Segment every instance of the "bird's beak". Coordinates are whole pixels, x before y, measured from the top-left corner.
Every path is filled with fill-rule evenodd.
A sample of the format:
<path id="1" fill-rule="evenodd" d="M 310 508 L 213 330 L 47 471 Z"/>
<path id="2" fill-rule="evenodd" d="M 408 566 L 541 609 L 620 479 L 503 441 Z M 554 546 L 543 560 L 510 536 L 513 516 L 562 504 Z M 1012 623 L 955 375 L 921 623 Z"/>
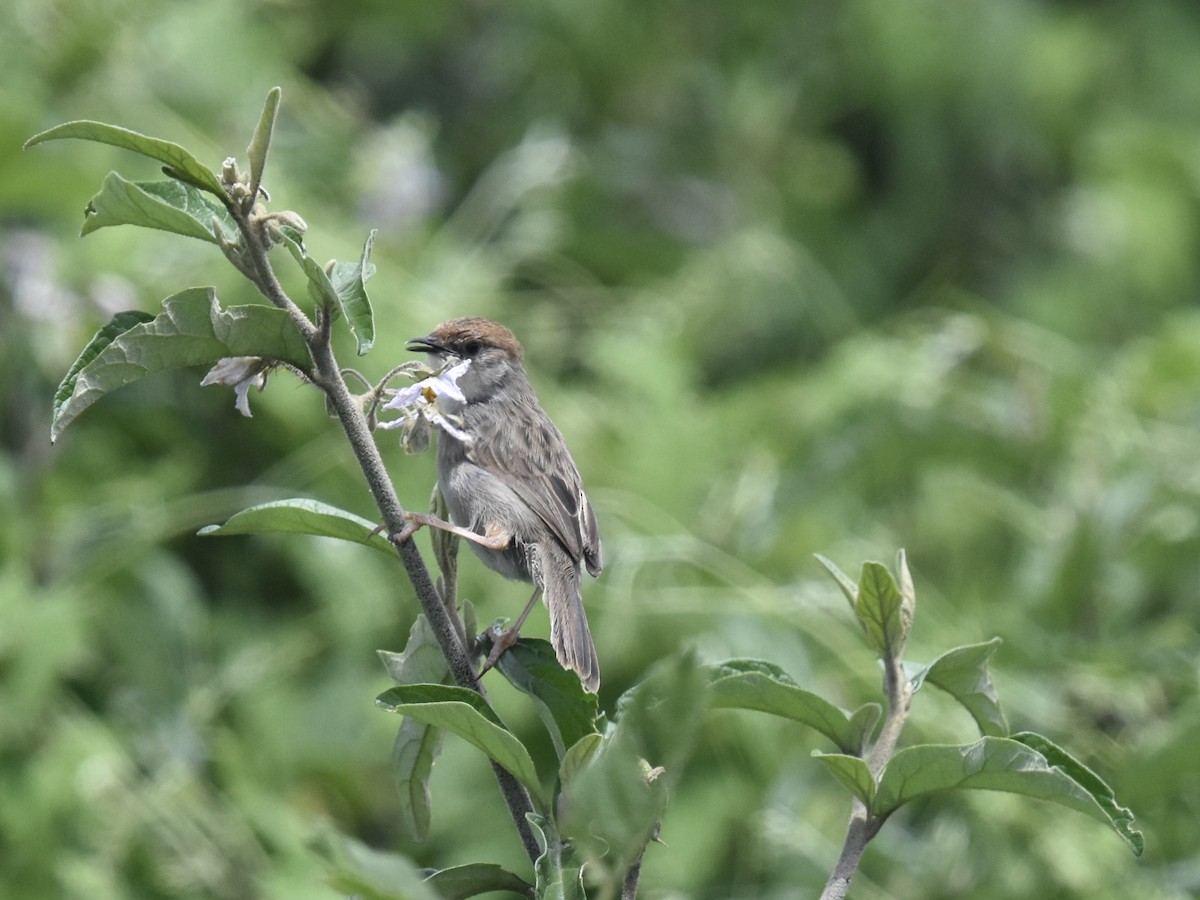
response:
<path id="1" fill-rule="evenodd" d="M 430 336 L 426 336 L 411 339 L 406 342 L 406 349 L 411 352 L 416 352 L 444 354 L 449 352 L 446 347 L 441 344 Z"/>

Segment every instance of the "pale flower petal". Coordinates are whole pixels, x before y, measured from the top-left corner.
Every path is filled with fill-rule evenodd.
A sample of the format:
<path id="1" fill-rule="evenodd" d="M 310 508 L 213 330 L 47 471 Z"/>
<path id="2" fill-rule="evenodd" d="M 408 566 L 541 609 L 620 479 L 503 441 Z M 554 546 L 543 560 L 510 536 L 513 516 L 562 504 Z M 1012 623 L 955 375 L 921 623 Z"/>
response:
<path id="1" fill-rule="evenodd" d="M 414 404 L 420 398 L 428 398 L 428 391 L 435 398 L 445 397 L 463 404 L 467 400 L 456 382 L 467 370 L 471 361 L 465 360 L 446 370 L 437 373 L 397 391 L 395 395 L 382 407 L 386 409 L 404 409 Z"/>
<path id="2" fill-rule="evenodd" d="M 379 422 L 377 427 L 385 429 L 403 428 L 402 442 L 408 447 L 421 448 L 425 442 L 419 432 L 421 428 L 430 424 L 435 425 L 457 439 L 466 443 L 471 442 L 471 437 L 461 426 L 461 421 L 439 408 L 443 398 L 451 403 L 451 407 L 466 403 L 466 398 L 457 382 L 468 370 L 471 361 L 465 359 L 450 368 L 431 375 L 396 392 L 382 408 L 404 411 L 405 415 L 398 419 L 388 422 Z"/>
<path id="3" fill-rule="evenodd" d="M 394 420 L 386 421 L 381 420 L 376 423 L 376 428 L 386 430 L 392 430 L 403 427 L 409 421 L 408 417 L 402 417 Z"/>
<path id="4" fill-rule="evenodd" d="M 268 360 L 258 357 L 230 357 L 220 359 L 209 371 L 201 382 L 201 386 L 221 385 L 234 387 L 236 397 L 235 406 L 245 417 L 251 417 L 248 396 L 250 388 L 262 389 L 266 382 L 266 370 L 272 365 Z"/>
<path id="5" fill-rule="evenodd" d="M 439 374 L 436 378 L 438 387 L 434 391 L 440 396 L 445 396 L 460 403 L 466 403 L 466 398 L 457 382 L 466 372 L 470 364 L 470 360 L 464 360 L 450 369 Z"/>
<path id="6" fill-rule="evenodd" d="M 260 357 L 246 356 L 242 357 L 228 357 L 219 359 L 201 381 L 201 386 L 218 385 L 234 386 L 263 371 L 268 363 Z"/>
<path id="7" fill-rule="evenodd" d="M 257 388 L 261 390 L 265 385 L 265 377 L 262 372 L 237 384 L 234 389 L 237 398 L 235 404 L 237 410 L 247 417 L 252 416 L 249 404 L 248 395 L 251 388 Z"/>
<path id="8" fill-rule="evenodd" d="M 403 409 L 408 407 L 415 403 L 422 394 L 425 384 L 427 380 L 415 383 L 397 391 L 394 397 L 384 404 L 382 408 L 387 409 Z"/>
<path id="9" fill-rule="evenodd" d="M 446 416 L 432 408 L 428 415 L 429 420 L 452 436 L 461 441 L 468 444 L 472 443 L 472 438 L 470 434 L 457 426 Z"/>

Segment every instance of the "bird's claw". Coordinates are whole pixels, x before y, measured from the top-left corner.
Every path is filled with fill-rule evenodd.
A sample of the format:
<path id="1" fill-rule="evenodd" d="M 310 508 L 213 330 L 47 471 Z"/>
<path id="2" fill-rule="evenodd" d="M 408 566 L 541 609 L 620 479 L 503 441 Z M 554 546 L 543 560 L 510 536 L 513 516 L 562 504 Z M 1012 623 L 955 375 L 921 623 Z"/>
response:
<path id="1" fill-rule="evenodd" d="M 399 531 L 389 536 L 389 540 L 396 545 L 400 545 L 406 543 L 413 536 L 420 526 L 411 521 L 407 521 L 403 528 Z"/>
<path id="2" fill-rule="evenodd" d="M 515 627 L 502 630 L 497 626 L 493 625 L 484 632 L 492 640 L 492 646 L 487 658 L 479 673 L 480 677 L 495 667 L 503 653 L 519 641 L 519 631 Z"/>
<path id="3" fill-rule="evenodd" d="M 387 539 L 393 544 L 398 546 L 407 542 L 422 527 L 427 524 L 426 517 L 416 513 L 406 511 L 404 514 L 405 524 L 400 531 L 390 534 Z M 372 531 L 371 537 L 385 530 L 387 524 L 381 524 Z"/>

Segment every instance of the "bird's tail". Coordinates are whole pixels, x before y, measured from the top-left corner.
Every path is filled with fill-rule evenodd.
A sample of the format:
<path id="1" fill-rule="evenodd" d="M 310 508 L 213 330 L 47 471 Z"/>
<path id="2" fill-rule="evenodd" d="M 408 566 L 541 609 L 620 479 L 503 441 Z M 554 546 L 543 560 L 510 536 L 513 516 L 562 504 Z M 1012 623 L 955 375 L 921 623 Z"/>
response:
<path id="1" fill-rule="evenodd" d="M 550 559 L 542 558 L 543 597 L 548 609 L 551 627 L 551 642 L 561 666 L 577 673 L 586 689 L 593 693 L 597 692 L 600 681 L 600 668 L 582 600 L 579 567 L 560 551 L 550 554 Z"/>

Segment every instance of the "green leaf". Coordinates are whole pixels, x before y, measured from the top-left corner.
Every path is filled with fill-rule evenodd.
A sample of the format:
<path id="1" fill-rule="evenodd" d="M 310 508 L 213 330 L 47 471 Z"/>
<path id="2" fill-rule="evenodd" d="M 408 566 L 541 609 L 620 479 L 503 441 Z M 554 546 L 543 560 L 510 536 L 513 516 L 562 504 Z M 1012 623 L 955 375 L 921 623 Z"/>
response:
<path id="1" fill-rule="evenodd" d="M 850 727 L 852 748 L 849 752 L 860 755 L 867 744 L 869 737 L 882 715 L 882 708 L 879 703 L 869 702 L 854 711 L 850 718 Z"/>
<path id="2" fill-rule="evenodd" d="M 876 794 L 876 784 L 867 765 L 860 757 L 840 754 L 826 754 L 814 751 L 813 756 L 819 760 L 831 773 L 870 809 Z"/>
<path id="3" fill-rule="evenodd" d="M 367 900 L 439 900 L 439 895 L 426 882 L 425 875 L 405 857 L 373 849 L 351 838 L 327 828 L 318 835 L 313 848 L 325 861 L 330 870 L 329 882 L 334 889 Z"/>
<path id="4" fill-rule="evenodd" d="M 536 900 L 586 900 L 582 877 L 582 869 L 578 866 L 568 866 L 563 863 L 567 853 L 553 820 L 529 813 L 527 817 L 542 852 L 535 862 Z"/>
<path id="5" fill-rule="evenodd" d="M 1054 762 L 1024 741 L 998 737 L 985 737 L 970 745 L 921 745 L 900 750 L 888 763 L 881 775 L 872 810 L 877 815 L 885 817 L 912 800 L 952 790 L 979 789 L 1003 791 L 1051 801 L 1083 813 L 1108 824 L 1140 855 L 1142 848 L 1141 834 L 1131 828 L 1132 815 L 1118 807 L 1106 808 L 1098 798 L 1097 785 L 1110 801 L 1112 793 L 1097 777 L 1040 736 L 1028 735 L 1030 743 L 1044 743 L 1056 757 Z M 1083 776 L 1092 786 L 1083 785 L 1075 776 Z M 1069 759 L 1068 767 L 1058 764 Z"/>
<path id="6" fill-rule="evenodd" d="M 222 237 L 228 241 L 237 240 L 237 227 L 224 205 L 210 198 L 206 193 L 192 185 L 173 180 L 146 182 L 131 182 L 114 172 L 107 176 L 99 193 L 92 197 L 87 206 L 81 236 L 85 236 L 104 227 L 127 224 L 165 231 L 219 244 L 213 225 L 214 218 L 221 223 Z"/>
<path id="7" fill-rule="evenodd" d="M 433 631 L 424 615 L 419 614 L 413 624 L 408 641 L 402 654 L 381 650 L 377 652 L 389 674 L 397 684 L 436 683 L 444 681 L 449 673 L 449 669 Z"/>
<path id="8" fill-rule="evenodd" d="M 414 718 L 404 717 L 400 724 L 391 752 L 391 766 L 399 803 L 396 813 L 397 823 L 407 836 L 416 841 L 422 841 L 428 836 L 432 817 L 432 799 L 429 783 L 433 765 L 441 751 L 444 734 L 440 729 Z"/>
<path id="9" fill-rule="evenodd" d="M 364 283 L 374 274 L 375 268 L 369 261 L 377 231 L 371 230 L 366 241 L 361 258 L 356 262 L 335 262 L 328 274 L 341 309 L 356 339 L 358 356 L 365 355 L 373 346 L 375 335 L 372 307 Z"/>
<path id="10" fill-rule="evenodd" d="M 932 684 L 952 695 L 974 717 L 982 736 L 1007 736 L 1009 730 L 988 671 L 988 662 L 1001 643 L 999 637 L 986 642 L 958 647 L 944 653 L 928 666 L 916 670 L 909 677 L 915 692 L 925 682 Z"/>
<path id="11" fill-rule="evenodd" d="M 191 288 L 165 299 L 163 313 L 116 334 L 100 352 L 93 355 L 95 337 L 57 389 L 50 438 L 54 442 L 66 427 L 85 410 L 109 392 L 155 372 L 184 367 L 215 364 L 221 358 L 233 356 L 256 356 L 288 362 L 303 369 L 311 365 L 307 347 L 286 311 L 259 305 L 222 308 L 212 288 Z"/>
<path id="12" fill-rule="evenodd" d="M 901 615 L 910 628 L 914 617 L 916 604 L 915 589 L 907 562 L 906 552 L 902 547 L 897 554 L 896 576 L 897 584 L 901 597 Z"/>
<path id="13" fill-rule="evenodd" d="M 569 748 L 562 758 L 559 769 L 559 779 L 561 784 L 567 784 L 582 770 L 589 764 L 599 750 L 603 742 L 603 736 L 598 733 L 590 733 L 583 737 Z"/>
<path id="14" fill-rule="evenodd" d="M 93 362 L 112 341 L 135 326 L 152 320 L 155 316 L 136 310 L 118 313 L 91 338 L 71 367 L 56 391 L 53 403 L 53 421 L 58 419 L 62 408 L 70 398 L 74 390 L 80 372 Z"/>
<path id="15" fill-rule="evenodd" d="M 1044 736 L 1029 732 L 1021 732 L 1011 736 L 1013 740 L 1017 741 L 1041 754 L 1048 763 L 1064 773 L 1089 794 L 1104 813 L 1113 828 L 1129 845 L 1135 854 L 1140 856 L 1144 848 L 1143 834 L 1133 827 L 1134 817 L 1130 810 L 1119 805 L 1111 787 L 1094 772 Z"/>
<path id="16" fill-rule="evenodd" d="M 201 164 L 191 153 L 181 146 L 161 139 L 151 137 L 120 127 L 89 120 L 77 120 L 54 127 L 32 137 L 23 145 L 26 149 L 47 141 L 72 138 L 112 145 L 133 151 L 163 163 L 170 169 L 173 176 L 224 199 L 226 194 L 214 172 Z"/>
<path id="17" fill-rule="evenodd" d="M 427 877 L 426 883 L 435 890 L 442 900 L 462 900 L 482 894 L 503 891 L 531 898 L 535 896 L 534 887 L 516 875 L 495 864 L 477 863 L 453 867 L 434 872 Z"/>
<path id="18" fill-rule="evenodd" d="M 399 685 L 378 696 L 376 702 L 384 709 L 414 718 L 457 735 L 481 750 L 525 785 L 535 799 L 544 805 L 543 791 L 532 759 L 523 744 L 505 727 L 485 700 L 477 693 L 465 688 L 436 684 Z"/>
<path id="19" fill-rule="evenodd" d="M 856 607 L 858 599 L 858 586 L 828 558 L 820 554 L 813 555 L 832 576 L 848 600 L 852 610 Z"/>
<path id="20" fill-rule="evenodd" d="M 497 667 L 511 684 L 531 697 L 551 737 L 559 760 L 563 759 L 566 750 L 588 734 L 595 733 L 598 704 L 596 695 L 585 691 L 576 673 L 565 671 L 558 662 L 552 646 L 548 641 L 522 638 L 499 657 Z"/>
<path id="21" fill-rule="evenodd" d="M 862 722 L 853 726 L 846 713 L 815 693 L 802 689 L 778 666 L 761 660 L 734 659 L 710 667 L 709 704 L 711 708 L 723 708 L 756 710 L 794 720 L 812 727 L 831 740 L 845 753 L 858 753 L 862 745 Z"/>
<path id="22" fill-rule="evenodd" d="M 327 310 L 331 315 L 340 308 L 340 299 L 325 269 L 310 256 L 298 234 L 288 228 L 281 228 L 280 233 L 287 248 L 302 269 L 308 281 L 308 290 L 310 297 L 318 306 Z"/>
<path id="23" fill-rule="evenodd" d="M 892 575 L 882 563 L 868 562 L 863 565 L 859 581 L 855 614 L 874 648 L 882 658 L 897 659 L 901 654 L 912 623 L 912 606 L 907 604 Z"/>
<path id="24" fill-rule="evenodd" d="M 392 750 L 392 769 L 399 796 L 398 821 L 405 832 L 415 840 L 423 840 L 428 834 L 431 818 L 431 798 L 429 782 L 433 764 L 440 751 L 442 732 L 435 727 L 411 717 L 404 717 L 401 722 Z M 418 615 L 411 630 L 408 642 L 403 653 L 379 651 L 379 655 L 392 678 L 399 684 L 444 682 L 449 669 L 431 628 L 423 615 Z"/>
<path id="25" fill-rule="evenodd" d="M 368 235 L 360 260 L 356 262 L 331 263 L 328 269 L 322 267 L 309 255 L 300 235 L 292 229 L 281 227 L 280 232 L 285 244 L 306 275 L 310 297 L 332 315 L 336 311 L 344 314 L 356 339 L 358 355 L 364 355 L 372 348 L 375 337 L 373 313 L 364 283 L 373 275 L 375 268 L 369 261 L 376 234 L 374 230 Z"/>
<path id="26" fill-rule="evenodd" d="M 251 205 L 255 202 L 260 188 L 281 96 L 281 88 L 277 86 L 269 91 L 263 110 L 247 150 L 250 167 L 249 201 Z"/>
<path id="27" fill-rule="evenodd" d="M 630 864 L 642 852 L 665 812 L 671 788 L 682 772 L 698 726 L 706 710 L 706 675 L 690 653 L 661 662 L 646 679 L 626 692 L 618 702 L 615 724 L 608 730 L 593 757 L 562 785 L 564 815 L 560 822 L 564 836 L 572 842 L 597 878 L 603 881 L 606 872 L 615 889 Z"/>
<path id="28" fill-rule="evenodd" d="M 395 549 L 385 536 L 377 532 L 377 523 L 319 501 L 301 498 L 269 502 L 251 507 L 234 514 L 224 524 L 204 526 L 197 534 L 204 536 L 222 536 L 271 533 L 305 534 L 339 539 L 362 544 L 394 557 Z"/>

